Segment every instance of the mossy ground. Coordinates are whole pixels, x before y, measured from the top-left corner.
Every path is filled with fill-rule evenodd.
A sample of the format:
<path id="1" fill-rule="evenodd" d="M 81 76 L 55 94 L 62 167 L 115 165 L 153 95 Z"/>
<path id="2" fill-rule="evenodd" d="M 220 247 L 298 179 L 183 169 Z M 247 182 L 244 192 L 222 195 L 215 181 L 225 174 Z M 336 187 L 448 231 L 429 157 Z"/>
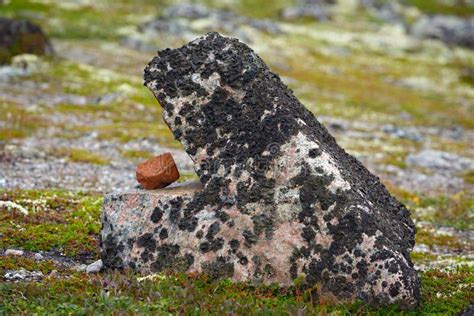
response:
<path id="1" fill-rule="evenodd" d="M 250 44 L 294 91 L 296 96 L 319 117 L 334 117 L 348 123 L 359 122 L 359 126 L 349 126 L 351 134 L 336 134 L 337 141 L 351 153 L 375 163 L 410 171 L 405 161 L 406 156 L 426 147 L 472 157 L 472 145 L 468 137 L 456 138 L 442 137 L 435 133 L 425 133 L 423 142 L 389 136 L 381 131 L 381 124 L 393 124 L 400 127 L 416 127 L 422 130 L 460 128 L 470 133 L 474 127 L 472 116 L 474 97 L 471 74 L 473 53 L 461 48 L 447 48 L 436 42 L 412 43 L 399 34 L 399 30 L 385 25 L 360 12 L 355 15 L 335 19 L 326 23 L 306 21 L 282 25 L 287 33 L 276 36 L 262 33 Z M 122 35 L 152 17 L 173 1 L 131 0 L 76 1 L 14 0 L 0 6 L 0 15 L 31 19 L 42 26 L 55 45 L 58 57 L 42 59 L 46 67 L 40 72 L 12 79 L 0 98 L 0 144 L 21 144 L 22 139 L 52 137 L 80 141 L 93 133 L 98 141 L 125 144 L 143 139 L 166 148 L 181 148 L 160 118 L 161 109 L 149 91 L 142 86 L 142 70 L 154 53 L 144 53 L 120 45 Z M 14 258 L 1 256 L 0 273 L 13 269 L 37 270 L 49 275 L 40 282 L 0 283 L 0 314 L 64 313 L 85 314 L 149 313 L 216 314 L 334 314 L 338 315 L 361 314 L 385 315 L 402 313 L 396 306 L 372 309 L 358 302 L 335 306 L 329 302 L 316 299 L 296 288 L 286 289 L 232 283 L 228 280 L 210 280 L 203 276 L 164 274 L 152 280 L 137 281 L 138 276 L 130 272 L 112 272 L 90 275 L 59 265 L 53 260 L 36 261 L 30 257 Z M 474 201 L 469 186 L 455 194 L 435 192 L 431 194 L 414 192 L 391 185 L 389 190 L 409 207 L 418 227 L 417 244 L 428 246 L 429 252 L 413 252 L 412 259 L 421 268 L 422 300 L 418 310 L 405 314 L 456 315 L 474 300 L 472 288 L 474 272 L 472 266 L 472 246 L 463 234 L 473 229 Z M 0 249 L 17 248 L 35 252 L 42 251 L 61 254 L 80 263 L 88 263 L 98 258 L 101 195 L 60 190 L 2 190 L 0 199 L 12 201 L 28 208 L 30 215 L 0 209 Z M 76 163 L 104 166 L 119 158 L 106 156 L 92 149 L 78 147 L 77 142 L 46 154 Z M 254 1 L 240 1 L 233 11 L 255 17 L 276 18 L 280 9 L 297 1 L 278 0 L 264 6 Z M 461 9 L 450 2 L 437 1 L 408 1 L 424 12 L 464 14 L 473 11 L 471 7 Z M 120 158 L 136 163 L 155 154 L 150 149 L 119 150 Z M 161 37 L 156 49 L 185 43 L 182 39 L 168 42 Z M 458 174 L 468 184 L 473 184 L 472 171 L 466 170 Z M 195 173 L 182 171 L 180 180 L 196 179 Z M 206 0 L 206 4 L 217 7 L 229 7 L 220 1 Z M 454 234 L 442 234 L 437 231 L 445 227 L 456 230 Z"/>
<path id="2" fill-rule="evenodd" d="M 20 257 L 0 257 L 0 272 L 2 276 L 7 270 L 23 268 L 30 271 L 41 271 L 46 277 L 38 282 L 1 283 L 2 303 L 0 313 L 77 313 L 82 314 L 93 313 L 142 312 L 196 314 L 225 314 L 229 312 L 252 315 L 273 314 L 300 314 L 335 313 L 339 315 L 358 314 L 385 315 L 403 312 L 396 305 L 377 309 L 357 302 L 334 305 L 330 302 L 312 296 L 310 291 L 302 291 L 298 287 L 284 288 L 236 283 L 226 280 L 212 280 L 203 275 L 193 275 L 165 273 L 143 280 L 131 271 L 113 271 L 92 275 L 66 268 L 51 260 L 36 261 L 32 256 Z M 89 262 L 99 258 L 98 250 L 101 198 L 96 195 L 58 191 L 28 191 L 17 190 L 0 192 L 1 200 L 9 200 L 21 205 L 29 211 L 28 215 L 2 209 L 0 222 L 1 248 L 17 248 L 36 252 L 40 251 L 62 253 L 81 262 Z M 474 270 L 467 260 L 459 259 L 460 264 L 456 267 L 442 271 L 432 268 L 420 274 L 422 285 L 422 299 L 420 307 L 414 311 L 403 311 L 406 315 L 425 314 L 454 315 L 465 309 L 474 298 L 472 287 L 474 280 Z M 417 263 L 436 260 L 438 255 L 413 253 L 413 260 Z M 459 244 L 450 239 L 444 246 L 457 248 Z M 420 232 L 419 238 L 433 238 L 425 235 L 429 232 Z"/>
<path id="3" fill-rule="evenodd" d="M 1 208 L 0 233 L 2 237 L 0 241 L 0 248 L 4 249 L 13 248 L 20 248 L 31 251 L 57 251 L 73 257 L 75 256 L 89 258 L 98 257 L 99 240 L 98 236 L 100 229 L 99 216 L 102 197 L 62 191 L 0 191 L 0 200 L 13 201 L 29 210 L 29 214 L 25 215 L 14 210 L 9 211 L 5 208 Z"/>
<path id="4" fill-rule="evenodd" d="M 394 306 L 376 310 L 358 302 L 342 305 L 333 305 L 313 297 L 310 290 L 302 291 L 297 288 L 281 289 L 275 286 L 255 286 L 223 280 L 218 281 L 208 279 L 205 275 L 193 276 L 181 274 L 161 274 L 149 279 L 139 280 L 138 276 L 130 272 L 111 272 L 92 276 L 76 272 L 67 277 L 52 277 L 36 283 L 1 284 L 5 304 L 2 308 L 5 313 L 14 313 L 23 312 L 30 313 L 93 314 L 138 313 L 179 314 L 191 315 L 214 314 L 263 315 L 312 315 L 316 314 L 357 315 L 381 315 L 396 314 L 415 315 L 419 314 L 454 315 L 467 306 L 474 297 L 468 283 L 474 281 L 471 270 L 461 269 L 456 271 L 448 272 L 431 271 L 421 275 L 422 285 L 425 291 L 422 298 L 423 306 L 415 311 L 403 311 Z"/>

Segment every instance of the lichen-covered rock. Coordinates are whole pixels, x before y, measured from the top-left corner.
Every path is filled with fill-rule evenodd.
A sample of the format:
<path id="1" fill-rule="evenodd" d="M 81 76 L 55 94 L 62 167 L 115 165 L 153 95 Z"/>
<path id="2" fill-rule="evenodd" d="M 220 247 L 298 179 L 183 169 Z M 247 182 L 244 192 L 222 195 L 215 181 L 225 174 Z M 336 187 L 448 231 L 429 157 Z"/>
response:
<path id="1" fill-rule="evenodd" d="M 392 197 L 376 176 L 372 175 L 361 163 L 341 149 L 323 125 L 294 97 L 292 93 L 250 48 L 234 39 L 225 38 L 216 33 L 211 33 L 178 49 L 167 49 L 160 52 L 145 69 L 145 82 L 164 108 L 164 119 L 192 159 L 203 187 L 192 190 L 167 189 L 150 192 L 138 191 L 112 194 L 105 198 L 103 213 L 102 252 L 105 267 L 114 268 L 130 267 L 145 273 L 160 271 L 169 268 L 205 273 L 217 277 L 229 277 L 235 280 L 291 285 L 296 278 L 300 278 L 319 295 L 343 299 L 361 299 L 374 305 L 397 302 L 409 307 L 416 305 L 419 298 L 419 281 L 409 256 L 414 243 L 415 228 L 407 209 Z"/>
<path id="2" fill-rule="evenodd" d="M 51 54 L 53 51 L 51 44 L 42 31 L 40 27 L 26 20 L 17 20 L 0 17 L 0 64 L 8 64 L 13 56 L 21 54 L 31 54 L 40 55 Z"/>

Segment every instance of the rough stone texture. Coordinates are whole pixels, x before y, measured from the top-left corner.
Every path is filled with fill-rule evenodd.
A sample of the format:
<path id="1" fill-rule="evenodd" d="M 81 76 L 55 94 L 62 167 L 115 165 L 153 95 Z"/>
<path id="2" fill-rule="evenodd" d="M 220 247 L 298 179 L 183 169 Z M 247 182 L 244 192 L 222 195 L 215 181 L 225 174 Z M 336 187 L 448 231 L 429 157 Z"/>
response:
<path id="1" fill-rule="evenodd" d="M 145 189 L 150 190 L 161 188 L 165 187 L 172 183 L 178 179 L 180 175 L 177 168 L 172 156 L 170 153 L 166 153 L 159 156 L 154 157 L 144 162 L 139 164 L 136 169 L 136 176 L 137 180 Z"/>
<path id="2" fill-rule="evenodd" d="M 417 305 L 419 297 L 419 281 L 409 256 L 414 243 L 415 228 L 407 209 L 392 197 L 376 176 L 372 175 L 362 164 L 339 147 L 331 135 L 251 49 L 234 39 L 225 38 L 216 33 L 211 33 L 180 48 L 161 50 L 145 69 L 145 84 L 151 89 L 164 109 L 164 119 L 193 161 L 203 188 L 182 190 L 176 188 L 146 192 L 140 190 L 109 195 L 104 199 L 102 242 L 102 256 L 105 267 L 114 268 L 130 267 L 145 273 L 161 271 L 168 268 L 207 273 L 215 277 L 230 277 L 235 280 L 291 285 L 295 278 L 302 278 L 306 287 L 314 287 L 315 294 L 343 299 L 358 298 L 375 305 L 396 302 L 409 306 Z"/>
<path id="3" fill-rule="evenodd" d="M 13 56 L 21 54 L 37 54 L 35 55 L 51 54 L 53 51 L 51 44 L 42 31 L 40 27 L 26 20 L 17 20 L 0 17 L 0 64 L 8 63 Z"/>

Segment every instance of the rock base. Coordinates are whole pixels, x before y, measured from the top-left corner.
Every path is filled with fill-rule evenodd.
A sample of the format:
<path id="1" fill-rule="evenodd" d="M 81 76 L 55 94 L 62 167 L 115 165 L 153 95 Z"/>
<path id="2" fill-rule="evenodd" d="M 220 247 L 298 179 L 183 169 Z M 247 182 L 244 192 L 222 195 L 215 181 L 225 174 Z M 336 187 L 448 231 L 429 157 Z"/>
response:
<path id="1" fill-rule="evenodd" d="M 175 183 L 167 188 L 155 190 L 147 190 L 137 189 L 109 194 L 104 199 L 102 217 L 102 256 L 104 265 L 109 268 L 131 268 L 136 269 L 144 274 L 163 270 L 168 264 L 171 266 L 177 259 L 169 260 L 180 252 L 180 247 L 176 245 L 176 231 L 170 229 L 175 223 L 174 215 L 181 207 L 183 203 L 188 203 L 193 197 L 195 192 L 202 190 L 202 186 L 199 182 Z M 167 226 L 163 225 L 167 221 Z"/>

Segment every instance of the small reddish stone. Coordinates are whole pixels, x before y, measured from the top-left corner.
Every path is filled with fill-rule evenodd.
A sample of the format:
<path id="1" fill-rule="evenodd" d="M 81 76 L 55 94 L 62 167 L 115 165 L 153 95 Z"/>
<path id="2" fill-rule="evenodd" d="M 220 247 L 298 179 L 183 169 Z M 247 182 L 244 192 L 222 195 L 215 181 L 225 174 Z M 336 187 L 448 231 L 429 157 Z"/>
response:
<path id="1" fill-rule="evenodd" d="M 166 153 L 150 159 L 142 163 L 138 164 L 136 171 L 136 180 L 145 188 L 143 189 L 152 190 L 165 187 L 174 182 L 178 179 L 180 175 L 175 163 L 170 153 Z"/>

